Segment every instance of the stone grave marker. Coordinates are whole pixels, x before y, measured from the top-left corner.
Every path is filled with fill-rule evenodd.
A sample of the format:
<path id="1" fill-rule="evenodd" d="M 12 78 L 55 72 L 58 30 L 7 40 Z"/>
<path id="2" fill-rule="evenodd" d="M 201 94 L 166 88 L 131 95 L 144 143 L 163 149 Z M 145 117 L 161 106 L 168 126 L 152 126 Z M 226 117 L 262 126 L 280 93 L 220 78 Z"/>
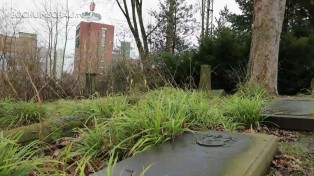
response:
<path id="1" fill-rule="evenodd" d="M 265 122 L 267 126 L 273 127 L 277 127 L 285 129 L 293 130 L 314 131 L 314 98 L 287 98 L 280 98 L 276 99 L 267 107 L 263 110 L 262 115 L 266 118 Z"/>
<path id="2" fill-rule="evenodd" d="M 122 161 L 116 164 L 113 175 L 116 176 L 140 176 L 144 169 L 148 169 L 144 175 L 149 176 L 264 176 L 267 172 L 277 150 L 277 137 L 264 135 L 254 135 L 235 133 L 219 132 L 209 131 L 202 134 L 186 133 L 175 138 L 174 142 L 170 141 L 167 142 L 161 146 L 157 146 L 153 149 L 144 152 Z M 92 176 L 106 176 L 106 168 L 98 173 L 92 174 Z"/>

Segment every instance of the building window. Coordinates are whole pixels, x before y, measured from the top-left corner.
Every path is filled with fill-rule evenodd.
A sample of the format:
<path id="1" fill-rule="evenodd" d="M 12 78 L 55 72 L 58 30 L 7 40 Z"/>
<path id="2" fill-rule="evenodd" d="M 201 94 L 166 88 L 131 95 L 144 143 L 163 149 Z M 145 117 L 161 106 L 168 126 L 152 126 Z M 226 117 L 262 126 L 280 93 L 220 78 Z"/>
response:
<path id="1" fill-rule="evenodd" d="M 101 46 L 105 46 L 106 44 L 106 33 L 107 29 L 106 28 L 102 28 L 101 33 Z"/>
<path id="2" fill-rule="evenodd" d="M 76 47 L 79 47 L 80 45 L 80 28 L 79 26 L 76 30 L 76 37 L 75 41 Z"/>
<path id="3" fill-rule="evenodd" d="M 76 36 L 79 36 L 80 34 L 80 27 L 79 25 L 76 29 Z"/>
<path id="4" fill-rule="evenodd" d="M 80 39 L 81 38 L 77 37 L 75 43 L 76 43 L 76 47 L 79 47 L 80 45 Z"/>

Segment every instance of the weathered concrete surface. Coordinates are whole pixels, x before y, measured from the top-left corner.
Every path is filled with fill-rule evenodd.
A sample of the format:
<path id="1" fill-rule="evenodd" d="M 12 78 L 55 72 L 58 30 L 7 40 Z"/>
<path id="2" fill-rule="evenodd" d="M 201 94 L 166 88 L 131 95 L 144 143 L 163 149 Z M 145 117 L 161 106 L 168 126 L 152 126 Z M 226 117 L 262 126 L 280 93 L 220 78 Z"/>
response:
<path id="1" fill-rule="evenodd" d="M 199 89 L 206 92 L 206 91 L 210 91 L 211 89 L 211 66 L 207 65 L 202 65 L 201 68 L 201 73 L 200 71 L 201 77 L 200 75 Z"/>
<path id="2" fill-rule="evenodd" d="M 212 147 L 200 145 L 196 141 L 204 136 L 204 134 L 198 134 L 186 133 L 176 138 L 174 143 L 168 142 L 161 146 L 149 151 L 144 152 L 135 156 L 120 162 L 116 166 L 114 170 L 114 176 L 139 176 L 144 169 L 151 166 L 145 175 L 150 176 L 264 176 L 266 173 L 277 150 L 277 138 L 273 136 L 240 134 L 236 133 L 210 132 L 211 135 L 216 136 L 222 136 L 224 140 L 222 147 L 221 141 L 213 141 Z M 94 176 L 106 176 L 106 169 L 93 175 Z M 201 143 L 205 141 L 202 139 Z"/>
<path id="3" fill-rule="evenodd" d="M 271 122 L 266 125 L 273 126 L 277 126 L 280 128 L 286 129 L 295 130 L 314 131 L 314 98 L 280 98 L 275 100 L 263 111 L 262 115 L 267 117 L 266 122 Z"/>
<path id="4" fill-rule="evenodd" d="M 209 93 L 210 96 L 217 97 L 221 97 L 226 95 L 226 92 L 222 89 L 214 89 L 216 90 L 211 90 Z"/>
<path id="5" fill-rule="evenodd" d="M 59 139 L 62 137 L 69 136 L 73 133 L 73 129 L 75 128 L 84 127 L 86 120 L 86 118 L 82 117 L 78 117 L 72 116 L 74 117 L 68 117 L 52 119 L 45 121 L 41 123 L 34 124 L 13 129 L 4 131 L 3 132 L 4 137 L 6 137 L 16 133 L 22 132 L 22 135 L 18 142 L 22 142 L 21 143 L 39 139 L 44 141 L 49 142 Z"/>

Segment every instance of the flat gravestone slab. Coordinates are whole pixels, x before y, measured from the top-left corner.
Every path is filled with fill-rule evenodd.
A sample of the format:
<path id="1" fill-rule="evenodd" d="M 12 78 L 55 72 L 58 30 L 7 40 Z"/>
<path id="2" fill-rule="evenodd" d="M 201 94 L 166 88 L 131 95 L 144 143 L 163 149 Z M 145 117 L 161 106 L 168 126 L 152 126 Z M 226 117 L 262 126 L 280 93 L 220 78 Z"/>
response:
<path id="1" fill-rule="evenodd" d="M 221 97 L 225 95 L 226 94 L 224 90 L 222 89 L 218 89 L 214 90 L 211 90 L 209 94 L 212 96 L 217 97 Z"/>
<path id="2" fill-rule="evenodd" d="M 267 107 L 266 107 L 262 114 L 262 115 L 266 117 L 266 122 L 272 122 L 268 125 L 271 126 L 277 126 L 281 128 L 293 130 L 295 130 L 314 131 L 314 99 L 312 98 L 280 98 L 275 100 Z"/>
<path id="3" fill-rule="evenodd" d="M 274 156 L 277 150 L 277 138 L 273 136 L 259 135 L 252 135 L 235 133 L 215 132 L 210 131 L 203 134 L 186 133 L 176 138 L 174 142 L 167 142 L 162 146 L 139 154 L 118 163 L 114 169 L 114 176 L 138 176 L 142 173 L 144 169 L 150 167 L 145 174 L 147 176 L 220 176 L 224 175 L 237 176 L 260 176 L 265 175 Z M 94 176 L 106 176 L 106 168 L 104 170 L 98 173 L 94 174 Z"/>

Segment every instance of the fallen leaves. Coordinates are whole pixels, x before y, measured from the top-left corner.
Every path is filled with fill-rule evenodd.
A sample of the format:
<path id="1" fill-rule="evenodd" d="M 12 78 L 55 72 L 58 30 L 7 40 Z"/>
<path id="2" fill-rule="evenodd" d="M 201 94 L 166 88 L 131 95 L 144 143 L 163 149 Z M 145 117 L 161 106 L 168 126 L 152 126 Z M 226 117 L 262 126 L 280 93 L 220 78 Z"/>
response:
<path id="1" fill-rule="evenodd" d="M 304 168 L 302 165 L 303 163 L 298 159 L 294 157 L 286 155 L 279 155 L 275 157 L 275 158 L 272 162 L 272 170 L 276 170 L 275 171 L 273 175 L 276 176 L 296 175 L 311 176 L 312 171 L 308 168 Z"/>
<path id="2" fill-rule="evenodd" d="M 279 155 L 281 156 L 276 156 L 272 163 L 275 168 L 280 169 L 288 169 L 290 171 L 303 171 L 303 168 L 301 167 L 302 163 L 301 161 L 291 156 L 285 155 Z"/>
<path id="3" fill-rule="evenodd" d="M 313 161 L 313 155 L 309 152 L 308 154 L 307 150 L 303 155 L 303 150 L 301 151 L 297 149 L 304 148 L 306 149 L 310 147 L 312 140 L 307 141 L 301 140 L 306 136 L 314 136 L 312 133 L 301 132 L 291 131 L 279 129 L 273 128 L 275 129 L 269 129 L 265 127 L 261 127 L 255 130 L 259 133 L 278 136 L 280 148 L 280 153 L 276 156 L 272 162 L 271 172 L 270 172 L 269 176 L 313 176 L 314 171 L 313 170 L 314 164 L 312 167 Z M 290 146 L 287 148 L 283 147 L 285 146 Z M 297 148 L 292 147 L 295 145 Z"/>
<path id="4" fill-rule="evenodd" d="M 257 132 L 260 133 L 271 135 L 274 135 L 278 137 L 279 138 L 279 142 L 284 142 L 282 143 L 289 142 L 297 142 L 299 139 L 300 134 L 297 132 L 293 131 L 289 131 L 280 129 L 275 129 L 277 128 L 270 129 L 263 127 L 264 128 L 261 127 L 257 128 Z"/>

